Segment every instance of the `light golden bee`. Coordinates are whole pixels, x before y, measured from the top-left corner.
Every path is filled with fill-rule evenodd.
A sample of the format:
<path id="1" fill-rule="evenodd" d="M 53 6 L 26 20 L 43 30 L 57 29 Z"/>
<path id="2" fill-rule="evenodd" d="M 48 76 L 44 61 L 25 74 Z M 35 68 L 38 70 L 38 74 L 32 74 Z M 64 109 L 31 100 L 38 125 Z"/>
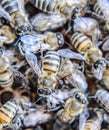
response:
<path id="1" fill-rule="evenodd" d="M 15 30 L 18 35 L 23 35 L 29 32 L 31 29 L 28 19 L 24 11 L 24 4 L 23 2 L 25 1 L 17 0 L 18 1 L 14 0 L 15 1 L 8 0 L 4 1 L 6 0 L 1 0 L 0 3 L 1 7 L 0 5 L 0 12 L 1 16 L 2 16 L 7 20 L 11 23 L 10 24 Z"/>
<path id="2" fill-rule="evenodd" d="M 66 19 L 63 17 L 59 15 L 55 14 L 48 14 L 40 13 L 36 15 L 30 19 L 30 21 L 34 29 L 35 30 L 39 32 L 42 32 L 48 30 L 53 30 L 63 26 L 66 22 Z"/>
<path id="3" fill-rule="evenodd" d="M 96 100 L 98 104 L 108 112 L 109 112 L 109 104 L 108 106 L 109 102 L 109 95 L 108 91 L 107 91 L 103 89 L 99 89 L 99 91 L 98 89 L 95 95 Z"/>
<path id="4" fill-rule="evenodd" d="M 55 87 L 57 81 L 56 76 L 56 74 L 59 70 L 60 62 L 60 58 L 57 52 L 53 51 L 49 51 L 44 57 L 44 59 L 42 63 L 42 74 L 38 81 L 38 83 L 40 87 L 38 89 L 38 93 L 41 95 L 50 95 Z"/>
<path id="5" fill-rule="evenodd" d="M 71 42 L 72 46 L 76 49 L 76 51 L 80 52 L 82 55 L 83 53 L 86 60 L 86 63 L 90 66 L 92 67 L 94 77 L 100 80 L 101 78 L 102 80 L 104 70 L 106 69 L 106 64 L 107 64 L 106 60 L 102 57 L 102 51 L 97 47 L 92 42 L 87 36 L 81 33 L 77 33 L 79 32 L 75 33 L 74 33 L 71 38 Z"/>
<path id="6" fill-rule="evenodd" d="M 30 2 L 32 2 L 35 7 L 43 11 L 48 13 L 60 15 L 66 18 L 67 19 L 72 19 L 70 18 L 75 16 L 75 14 L 76 14 L 84 7 L 87 5 L 87 0 L 72 0 L 74 1 L 70 0 L 54 0 L 50 1 L 46 0 L 39 0 L 41 1 L 37 0 L 30 0 Z"/>
<path id="7" fill-rule="evenodd" d="M 3 56 L 1 56 L 0 59 L 0 86 L 4 88 L 5 87 L 11 87 L 13 84 L 13 73 L 11 69 L 10 68 L 9 63 L 9 59 L 7 57 Z"/>
<path id="8" fill-rule="evenodd" d="M 63 46 L 64 42 L 64 39 L 62 34 L 60 33 L 46 32 L 43 34 L 29 35 L 25 35 L 20 38 L 17 42 L 18 42 L 18 48 L 19 50 L 21 55 L 25 55 L 26 50 L 27 51 L 31 52 L 36 53 L 42 50 L 44 51 L 45 50 L 54 50 L 58 49 L 58 48 Z"/>
<path id="9" fill-rule="evenodd" d="M 74 92 L 72 97 L 70 99 L 69 97 L 65 104 L 64 109 L 59 111 L 58 116 L 58 118 L 61 122 L 66 123 L 72 123 L 75 119 L 76 116 L 82 113 L 82 112 L 84 108 L 84 107 L 88 105 L 88 101 L 85 95 L 84 96 L 84 92 L 83 94 L 79 89 L 73 89 L 73 93 Z"/>
<path id="10" fill-rule="evenodd" d="M 17 37 L 14 31 L 10 26 L 6 25 L 4 27 L 3 25 L 0 29 L 0 36 L 5 36 L 6 37 L 6 41 L 5 39 L 4 43 L 9 44 L 10 44 L 14 43 Z"/>

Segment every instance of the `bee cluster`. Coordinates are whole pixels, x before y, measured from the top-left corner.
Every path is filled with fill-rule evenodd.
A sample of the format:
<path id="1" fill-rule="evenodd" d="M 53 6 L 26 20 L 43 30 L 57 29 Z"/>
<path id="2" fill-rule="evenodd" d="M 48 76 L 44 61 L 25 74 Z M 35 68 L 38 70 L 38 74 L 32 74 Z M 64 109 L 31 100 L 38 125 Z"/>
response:
<path id="1" fill-rule="evenodd" d="M 109 0 L 12 0 L 0 0 L 0 130 L 109 130 L 109 51 L 109 10 Z"/>

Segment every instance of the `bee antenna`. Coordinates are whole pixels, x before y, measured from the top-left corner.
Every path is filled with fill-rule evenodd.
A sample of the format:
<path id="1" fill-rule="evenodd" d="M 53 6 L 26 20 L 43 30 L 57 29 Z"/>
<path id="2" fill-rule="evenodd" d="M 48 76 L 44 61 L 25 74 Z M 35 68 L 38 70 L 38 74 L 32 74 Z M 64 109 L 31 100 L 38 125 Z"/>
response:
<path id="1" fill-rule="evenodd" d="M 41 100 L 44 98 L 42 97 L 39 98 L 33 103 L 36 104 Z"/>
<path id="2" fill-rule="evenodd" d="M 71 50 L 73 50 L 73 48 L 71 44 L 66 41 L 64 41 L 66 45 L 70 47 Z"/>

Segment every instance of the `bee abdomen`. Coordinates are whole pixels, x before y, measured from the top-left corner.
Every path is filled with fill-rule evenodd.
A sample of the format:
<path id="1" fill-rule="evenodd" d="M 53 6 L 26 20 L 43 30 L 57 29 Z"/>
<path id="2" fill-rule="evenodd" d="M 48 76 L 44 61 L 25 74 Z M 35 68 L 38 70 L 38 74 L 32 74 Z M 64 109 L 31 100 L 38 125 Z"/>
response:
<path id="1" fill-rule="evenodd" d="M 18 9 L 18 5 L 16 1 L 15 0 L 11 1 L 13 0 L 1 0 L 0 5 L 1 3 L 1 5 L 4 9 L 5 10 L 10 14 L 11 14 L 17 11 Z"/>
<path id="2" fill-rule="evenodd" d="M 87 122 L 85 126 L 84 130 L 93 130 L 91 129 L 96 130 L 100 130 L 101 126 L 100 121 L 95 119 L 91 119 L 87 120 Z"/>
<path id="3" fill-rule="evenodd" d="M 74 33 L 72 37 L 71 36 L 71 41 L 74 48 L 79 52 L 83 54 L 89 49 L 92 47 L 92 43 L 90 39 L 86 36 L 84 34 L 78 33 Z"/>
<path id="4" fill-rule="evenodd" d="M 43 67 L 42 67 L 44 71 L 51 72 L 49 73 L 54 73 L 58 71 L 59 67 L 60 61 L 59 55 L 55 52 L 53 51 L 51 51 L 47 53 L 44 58 L 43 63 Z"/>
<path id="5" fill-rule="evenodd" d="M 0 86 L 4 88 L 7 87 L 11 87 L 13 83 L 13 74 L 11 70 L 9 70 L 5 71 L 5 72 L 0 74 Z"/>
<path id="6" fill-rule="evenodd" d="M 46 12 L 54 12 L 57 4 L 55 4 L 57 3 L 52 0 L 31 0 L 31 1 L 35 6 L 35 7 L 40 9 L 41 10 L 45 11 Z"/>
<path id="7" fill-rule="evenodd" d="M 96 3 L 94 7 L 94 11 L 99 15 L 102 16 L 103 14 L 101 9 L 98 3 Z"/>
<path id="8" fill-rule="evenodd" d="M 109 93 L 107 91 L 100 89 L 102 90 L 98 90 L 96 94 L 96 100 L 99 104 L 100 106 L 104 108 L 108 113 L 109 111 Z"/>
<path id="9" fill-rule="evenodd" d="M 12 103 L 14 102 L 9 101 L 3 105 L 0 109 L 0 123 L 4 126 L 8 125 L 12 120 L 16 114 L 17 109 L 16 108 L 16 104 Z"/>

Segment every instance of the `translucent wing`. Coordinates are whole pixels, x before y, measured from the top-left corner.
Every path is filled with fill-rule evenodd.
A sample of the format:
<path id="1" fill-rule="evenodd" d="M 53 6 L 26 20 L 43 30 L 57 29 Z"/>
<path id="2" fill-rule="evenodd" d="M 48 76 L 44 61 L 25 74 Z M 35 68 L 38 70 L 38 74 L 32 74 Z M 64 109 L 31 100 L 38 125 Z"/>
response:
<path id="1" fill-rule="evenodd" d="M 6 20 L 11 21 L 11 18 L 8 12 L 3 9 L 1 5 L 0 6 L 0 17 L 4 17 Z"/>
<path id="2" fill-rule="evenodd" d="M 23 86 L 28 87 L 29 83 L 25 76 L 19 71 L 15 69 L 12 67 L 10 67 L 13 72 L 13 75 L 16 81 L 17 82 L 23 83 L 22 84 L 22 88 Z"/>
<path id="3" fill-rule="evenodd" d="M 88 110 L 86 106 L 81 114 L 80 113 L 79 120 L 79 130 L 84 130 L 84 127 L 87 120 L 89 116 Z"/>
<path id="4" fill-rule="evenodd" d="M 19 11 L 25 13 L 24 2 L 24 0 L 16 0 L 16 3 L 17 1 Z"/>
<path id="5" fill-rule="evenodd" d="M 85 60 L 84 56 L 78 53 L 72 51 L 68 49 L 61 49 L 57 51 L 59 55 L 66 58 L 73 59 Z"/>
<path id="6" fill-rule="evenodd" d="M 25 57 L 28 63 L 33 69 L 38 76 L 39 78 L 41 74 L 41 71 L 38 64 L 37 59 L 37 58 L 34 54 L 30 52 L 26 52 L 25 55 Z"/>
<path id="7" fill-rule="evenodd" d="M 66 18 L 56 14 L 49 14 L 39 13 L 39 14 L 35 16 L 32 18 L 31 17 L 31 21 L 30 19 L 32 26 L 33 24 L 34 29 L 38 31 L 44 31 L 54 29 L 56 29 L 62 26 L 66 23 Z"/>
<path id="8" fill-rule="evenodd" d="M 43 39 L 45 38 L 45 35 L 37 34 L 39 35 L 25 35 L 21 37 L 20 38 L 17 42 L 19 45 L 20 46 L 19 42 L 20 43 L 22 44 L 21 47 L 24 53 L 25 51 L 26 53 L 26 51 L 35 53 L 39 52 L 40 49 L 45 50 L 49 49 L 48 50 L 52 47 L 51 46 L 45 43 L 43 43 Z"/>

